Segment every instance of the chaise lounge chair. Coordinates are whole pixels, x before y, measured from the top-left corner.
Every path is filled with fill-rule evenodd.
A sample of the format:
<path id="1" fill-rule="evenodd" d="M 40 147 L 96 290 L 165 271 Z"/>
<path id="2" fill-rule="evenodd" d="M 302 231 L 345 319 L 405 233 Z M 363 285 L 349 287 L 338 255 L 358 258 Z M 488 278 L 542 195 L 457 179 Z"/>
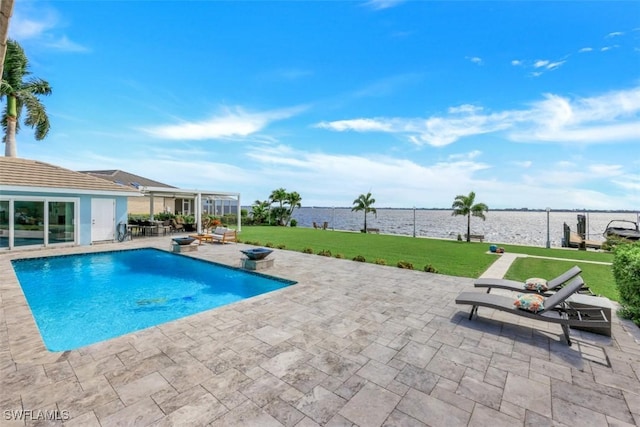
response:
<path id="1" fill-rule="evenodd" d="M 520 297 L 524 296 L 531 297 L 538 297 L 543 301 L 539 311 L 528 311 L 515 305 L 516 300 L 512 297 L 476 292 L 461 292 L 455 300 L 456 304 L 472 305 L 469 320 L 477 313 L 478 306 L 488 307 L 499 311 L 508 312 L 518 316 L 547 322 L 560 324 L 568 345 L 571 346 L 569 327 L 610 327 L 610 320 L 601 308 L 573 308 L 568 298 L 578 292 L 585 282 L 579 275 L 554 294 L 546 298 L 538 295 L 524 294 L 519 296 L 518 301 L 521 301 Z"/>
<path id="2" fill-rule="evenodd" d="M 536 287 L 528 288 L 526 283 L 512 280 L 502 279 L 480 278 L 473 283 L 476 288 L 487 288 L 487 293 L 490 293 L 492 288 L 503 289 L 527 293 L 540 293 L 546 296 L 548 296 L 562 287 L 562 285 L 580 274 L 581 270 L 578 266 L 574 266 L 559 276 L 549 280 L 546 284 L 546 289 L 541 291 L 534 288 Z"/>

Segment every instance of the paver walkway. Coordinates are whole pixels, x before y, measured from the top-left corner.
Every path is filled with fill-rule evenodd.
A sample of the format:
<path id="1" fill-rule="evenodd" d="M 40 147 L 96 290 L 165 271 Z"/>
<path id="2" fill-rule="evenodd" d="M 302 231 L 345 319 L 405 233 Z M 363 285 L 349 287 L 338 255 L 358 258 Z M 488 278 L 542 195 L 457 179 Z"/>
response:
<path id="1" fill-rule="evenodd" d="M 522 426 L 526 425 L 585 426 L 620 426 L 640 424 L 640 346 L 615 318 L 612 338 L 572 330 L 575 345 L 568 347 L 561 339 L 561 327 L 480 308 L 480 319 L 467 321 L 468 308 L 455 305 L 454 298 L 462 290 L 472 290 L 473 280 L 279 250 L 273 252 L 275 263 L 269 274 L 299 281 L 294 286 L 66 353 L 45 350 L 9 260 L 16 258 L 152 246 L 168 250 L 170 238 L 154 238 L 120 244 L 0 255 L 0 404 L 2 425 L 24 425 L 12 411 L 57 411 L 67 426 L 164 425 L 213 426 Z M 188 255 L 237 267 L 242 245 L 205 245 Z M 29 420 L 26 425 L 60 424 Z"/>
<path id="2" fill-rule="evenodd" d="M 504 253 L 495 256 L 500 257 L 479 277 L 484 278 L 496 278 L 500 279 L 504 277 L 513 262 L 519 257 L 526 256 L 526 255 L 511 253 Z"/>

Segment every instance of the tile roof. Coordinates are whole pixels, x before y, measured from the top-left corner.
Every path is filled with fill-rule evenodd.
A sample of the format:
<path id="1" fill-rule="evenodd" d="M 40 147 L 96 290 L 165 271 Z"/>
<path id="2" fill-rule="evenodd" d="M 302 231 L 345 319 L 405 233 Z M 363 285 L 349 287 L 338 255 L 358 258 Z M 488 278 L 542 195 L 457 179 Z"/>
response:
<path id="1" fill-rule="evenodd" d="M 89 175 L 134 188 L 138 188 L 138 185 L 148 187 L 156 187 L 177 188 L 151 179 L 150 179 L 120 170 L 95 170 L 91 171 L 79 171 Z"/>
<path id="2" fill-rule="evenodd" d="M 135 189 L 110 182 L 82 173 L 39 161 L 21 158 L 9 157 L 0 157 L 0 189 L 7 186 L 24 187 L 31 187 L 80 190 L 85 191 L 138 193 Z"/>

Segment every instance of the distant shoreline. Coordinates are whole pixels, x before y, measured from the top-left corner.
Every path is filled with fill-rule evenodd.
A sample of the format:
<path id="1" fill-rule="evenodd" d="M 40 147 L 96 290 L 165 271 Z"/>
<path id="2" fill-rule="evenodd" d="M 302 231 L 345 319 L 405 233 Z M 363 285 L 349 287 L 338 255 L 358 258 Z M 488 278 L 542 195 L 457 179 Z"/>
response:
<path id="1" fill-rule="evenodd" d="M 568 209 L 564 208 L 558 209 L 551 208 L 550 212 L 587 213 L 618 213 L 631 214 L 635 213 L 640 214 L 640 210 L 626 210 L 622 209 L 608 210 L 578 209 Z M 452 211 L 452 208 L 422 208 L 414 207 L 405 208 L 383 207 L 374 207 L 378 210 L 418 210 L 441 211 Z M 494 209 L 489 209 L 489 212 L 493 211 L 512 212 L 546 212 L 546 209 L 522 208 L 498 208 Z M 327 206 L 304 206 L 296 209 L 352 209 L 351 207 Z"/>

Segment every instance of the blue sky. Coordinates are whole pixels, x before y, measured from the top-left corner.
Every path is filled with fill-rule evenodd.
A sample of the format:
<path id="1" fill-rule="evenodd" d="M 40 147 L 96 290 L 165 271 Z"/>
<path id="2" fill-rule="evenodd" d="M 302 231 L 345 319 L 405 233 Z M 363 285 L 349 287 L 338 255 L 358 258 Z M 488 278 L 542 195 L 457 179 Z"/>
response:
<path id="1" fill-rule="evenodd" d="M 491 208 L 640 209 L 640 2 L 567 2 L 355 1 L 139 1 L 20 1 L 16 2 L 9 35 L 21 44 L 29 57 L 33 74 L 50 82 L 54 94 L 43 99 L 52 125 L 47 139 L 35 142 L 32 130 L 24 126 L 18 136 L 18 156 L 45 161 L 75 170 L 120 169 L 183 188 L 240 192 L 244 204 L 268 198 L 272 190 L 281 187 L 301 193 L 303 206 L 351 206 L 357 195 L 371 191 L 378 207 L 450 207 L 455 195 L 472 192 Z"/>

